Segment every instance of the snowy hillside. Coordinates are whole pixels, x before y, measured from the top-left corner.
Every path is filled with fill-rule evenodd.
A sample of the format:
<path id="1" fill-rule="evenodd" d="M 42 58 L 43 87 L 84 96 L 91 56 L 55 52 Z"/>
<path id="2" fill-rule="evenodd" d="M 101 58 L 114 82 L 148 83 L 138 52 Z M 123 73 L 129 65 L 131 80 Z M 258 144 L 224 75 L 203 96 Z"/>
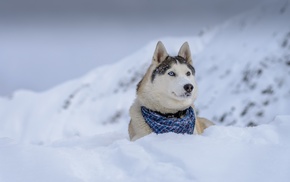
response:
<path id="1" fill-rule="evenodd" d="M 267 3 L 260 7 L 236 17 L 213 29 L 202 31 L 198 36 L 192 37 L 162 39 L 169 53 L 175 55 L 183 42 L 188 41 L 194 56 L 199 93 L 196 105 L 199 115 L 213 120 L 217 125 L 208 129 L 202 136 L 188 136 L 168 134 L 159 136 L 151 135 L 133 143 L 128 141 L 127 128 L 129 121 L 128 110 L 135 97 L 135 88 L 150 63 L 157 40 L 152 41 L 142 49 L 115 64 L 97 68 L 83 77 L 63 84 L 42 93 L 35 93 L 28 91 L 18 91 L 10 98 L 0 98 L 0 181 L 148 181 L 224 181 L 289 181 L 290 154 L 290 109 L 290 4 L 286 1 Z M 256 124 L 261 126 L 246 128 Z M 235 125 L 227 127 L 219 125 Z"/>
<path id="2" fill-rule="evenodd" d="M 199 79 L 200 96 L 198 100 L 198 105 L 201 115 L 208 117 L 216 123 L 226 125 L 252 126 L 270 121 L 277 115 L 282 114 L 290 114 L 290 22 L 290 8 L 289 1 L 283 1 L 279 4 L 277 0 L 275 3 L 270 3 L 230 20 L 218 28 L 210 43 L 206 45 L 202 52 L 196 55 L 196 68 Z"/>

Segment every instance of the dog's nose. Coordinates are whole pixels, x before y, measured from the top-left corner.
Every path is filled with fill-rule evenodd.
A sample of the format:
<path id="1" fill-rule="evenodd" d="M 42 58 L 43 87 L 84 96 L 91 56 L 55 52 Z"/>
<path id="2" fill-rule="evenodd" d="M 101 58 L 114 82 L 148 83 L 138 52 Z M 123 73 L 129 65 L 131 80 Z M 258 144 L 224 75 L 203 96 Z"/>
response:
<path id="1" fill-rule="evenodd" d="M 190 93 L 193 89 L 193 85 L 191 84 L 188 84 L 184 85 L 184 88 L 186 92 Z"/>

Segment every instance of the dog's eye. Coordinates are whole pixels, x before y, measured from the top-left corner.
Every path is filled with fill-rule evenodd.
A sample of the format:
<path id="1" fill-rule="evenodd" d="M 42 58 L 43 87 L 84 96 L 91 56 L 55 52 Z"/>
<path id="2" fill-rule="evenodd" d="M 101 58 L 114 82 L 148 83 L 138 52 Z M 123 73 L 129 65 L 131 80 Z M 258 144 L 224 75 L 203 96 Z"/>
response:
<path id="1" fill-rule="evenodd" d="M 167 74 L 170 76 L 175 76 L 176 74 L 172 71 L 171 71 Z"/>
<path id="2" fill-rule="evenodd" d="M 186 74 L 186 76 L 190 76 L 191 74 L 192 73 L 188 71 Z"/>

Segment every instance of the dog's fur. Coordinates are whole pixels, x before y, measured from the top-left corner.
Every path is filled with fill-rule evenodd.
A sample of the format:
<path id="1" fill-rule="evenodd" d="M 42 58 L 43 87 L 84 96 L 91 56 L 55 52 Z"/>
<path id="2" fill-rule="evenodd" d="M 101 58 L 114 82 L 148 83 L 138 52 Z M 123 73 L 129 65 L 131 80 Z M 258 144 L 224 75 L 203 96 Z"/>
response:
<path id="1" fill-rule="evenodd" d="M 144 106 L 149 109 L 155 111 L 165 114 L 170 113 L 175 113 L 186 109 L 191 106 L 194 107 L 193 103 L 197 95 L 197 85 L 195 79 L 195 70 L 192 64 L 191 52 L 188 43 L 186 42 L 182 45 L 179 51 L 178 56 L 174 57 L 169 56 L 162 42 L 158 41 L 151 64 L 142 80 L 137 84 L 137 97 L 130 109 L 131 120 L 129 124 L 129 132 L 130 140 L 134 141 L 151 133 L 152 130 L 143 118 L 141 111 L 141 106 Z M 194 130 L 195 134 L 201 134 L 204 130 L 204 129 L 213 124 L 213 123 L 204 118 L 197 117 Z"/>

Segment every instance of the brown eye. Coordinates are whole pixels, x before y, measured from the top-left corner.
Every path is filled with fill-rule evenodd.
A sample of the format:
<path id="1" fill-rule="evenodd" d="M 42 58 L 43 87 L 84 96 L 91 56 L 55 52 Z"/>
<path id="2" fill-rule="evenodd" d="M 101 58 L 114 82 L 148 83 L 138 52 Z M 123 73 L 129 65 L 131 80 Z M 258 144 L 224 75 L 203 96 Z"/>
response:
<path id="1" fill-rule="evenodd" d="M 186 74 L 186 76 L 190 76 L 192 74 L 188 71 Z"/>

